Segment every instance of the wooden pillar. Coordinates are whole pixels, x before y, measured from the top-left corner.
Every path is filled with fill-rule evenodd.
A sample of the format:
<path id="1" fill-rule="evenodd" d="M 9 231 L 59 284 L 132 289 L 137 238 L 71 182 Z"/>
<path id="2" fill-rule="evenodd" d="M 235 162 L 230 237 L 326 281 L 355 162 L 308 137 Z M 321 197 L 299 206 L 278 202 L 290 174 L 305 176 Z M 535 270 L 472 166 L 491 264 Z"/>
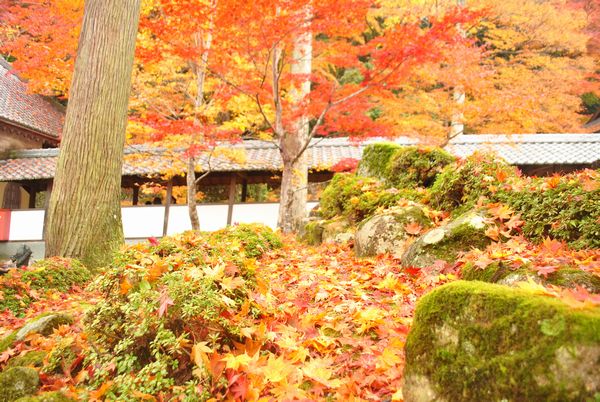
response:
<path id="1" fill-rule="evenodd" d="M 167 235 L 169 216 L 172 194 L 173 181 L 171 178 L 168 182 L 167 186 L 167 190 L 165 208 L 164 216 L 163 233 L 163 237 Z"/>
<path id="2" fill-rule="evenodd" d="M 29 203 L 28 208 L 30 209 L 34 209 L 36 204 L 36 200 L 38 191 L 37 185 L 33 185 L 30 190 L 29 193 Z"/>
<path id="3" fill-rule="evenodd" d="M 46 240 L 46 232 L 47 228 L 48 212 L 50 200 L 50 198 L 53 186 L 53 181 L 51 181 L 47 184 L 46 193 L 45 191 L 44 210 L 44 214 L 43 231 L 42 236 L 43 240 Z"/>
<path id="4" fill-rule="evenodd" d="M 133 194 L 132 201 L 132 205 L 138 205 L 139 201 L 139 187 L 138 185 L 134 185 L 133 188 Z"/>
<path id="5" fill-rule="evenodd" d="M 247 179 L 243 179 L 242 182 L 241 201 L 242 202 L 246 202 L 247 200 L 248 183 Z"/>
<path id="6" fill-rule="evenodd" d="M 235 200 L 236 190 L 236 182 L 237 182 L 235 173 L 230 178 L 229 192 L 228 207 L 227 226 L 231 225 L 232 222 L 233 208 Z"/>

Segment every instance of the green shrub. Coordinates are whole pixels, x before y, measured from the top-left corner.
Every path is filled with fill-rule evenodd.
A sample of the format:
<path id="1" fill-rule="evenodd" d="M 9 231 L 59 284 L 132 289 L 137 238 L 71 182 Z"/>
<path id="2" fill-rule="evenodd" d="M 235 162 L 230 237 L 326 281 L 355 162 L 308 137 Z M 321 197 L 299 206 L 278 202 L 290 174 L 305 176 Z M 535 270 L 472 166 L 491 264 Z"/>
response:
<path id="1" fill-rule="evenodd" d="M 440 148 L 422 147 L 410 146 L 400 148 L 396 150 L 390 159 L 387 168 L 386 176 L 388 183 L 398 188 L 426 187 L 430 187 L 433 183 L 436 177 L 442 170 L 446 166 L 455 161 L 454 157 Z"/>
<path id="2" fill-rule="evenodd" d="M 519 176 L 518 169 L 510 165 L 503 160 L 491 154 L 475 153 L 469 157 L 454 164 L 447 165 L 437 177 L 431 189 L 430 203 L 434 208 L 447 211 L 453 211 L 457 215 L 473 208 L 481 197 L 490 198 L 504 185 Z"/>
<path id="3" fill-rule="evenodd" d="M 600 248 L 600 187 L 593 189 L 586 189 L 578 179 L 571 175 L 549 179 L 534 179 L 531 185 L 521 190 L 501 191 L 496 195 L 497 199 L 508 205 L 519 214 L 524 221 L 523 232 L 525 236 L 534 241 L 540 241 L 546 237 L 549 237 L 567 242 L 571 248 L 579 249 L 586 248 Z M 552 185 L 548 187 L 548 181 L 553 181 Z"/>
<path id="4" fill-rule="evenodd" d="M 105 396 L 110 400 L 136 400 L 132 395 L 139 392 L 155 395 L 164 392 L 173 397 L 173 387 L 177 386 L 193 394 L 196 386 L 211 381 L 207 369 L 196 366 L 190 357 L 193 345 L 200 343 L 221 354 L 231 350 L 235 343 L 243 340 L 242 329 L 250 327 L 261 313 L 252 302 L 250 296 L 256 283 L 253 258 L 272 248 L 281 246 L 281 240 L 271 229 L 258 225 L 238 225 L 212 233 L 187 232 L 177 236 L 164 238 L 155 246 L 143 245 L 130 246 L 119 255 L 112 267 L 94 281 L 91 287 L 105 295 L 89 312 L 84 321 L 86 329 L 97 348 L 90 352 L 86 363 L 97 367 L 90 386 L 99 386 L 109 380 L 115 381 Z M 200 395 L 195 400 L 204 400 Z"/>
<path id="5" fill-rule="evenodd" d="M 333 178 L 331 182 L 323 192 L 320 201 L 320 210 L 323 218 L 330 219 L 339 216 L 345 217 L 353 223 L 357 223 L 373 215 L 379 208 L 383 209 L 395 205 L 402 199 L 414 201 L 421 201 L 428 196 L 426 191 L 409 189 L 398 190 L 394 189 L 386 189 L 382 182 L 374 178 L 364 177 L 346 173 L 337 173 Z"/>
<path id="6" fill-rule="evenodd" d="M 400 145 L 394 143 L 384 142 L 372 144 L 365 147 L 358 169 L 358 174 L 362 176 L 373 177 L 381 179 L 385 178 L 388 164 L 392 156 L 397 150 L 402 149 Z"/>
<path id="7" fill-rule="evenodd" d="M 53 257 L 35 262 L 31 267 L 20 269 L 14 269 L 0 278 L 0 312 L 7 309 L 12 311 L 16 314 L 21 314 L 29 305 L 34 300 L 29 290 L 57 290 L 63 292 L 68 290 L 77 285 L 82 285 L 88 282 L 92 276 L 89 270 L 85 267 L 77 260 L 57 257 Z"/>

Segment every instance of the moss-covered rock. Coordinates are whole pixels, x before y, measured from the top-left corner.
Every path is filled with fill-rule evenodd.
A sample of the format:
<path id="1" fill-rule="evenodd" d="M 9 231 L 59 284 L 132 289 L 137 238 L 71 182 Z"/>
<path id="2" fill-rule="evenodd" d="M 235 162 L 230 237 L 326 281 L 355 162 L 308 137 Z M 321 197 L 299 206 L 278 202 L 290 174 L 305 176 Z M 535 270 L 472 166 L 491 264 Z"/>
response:
<path id="1" fill-rule="evenodd" d="M 322 240 L 323 242 L 344 243 L 351 241 L 354 237 L 352 226 L 350 222 L 344 217 L 340 217 L 329 221 L 325 221 L 323 225 Z"/>
<path id="2" fill-rule="evenodd" d="M 324 220 L 318 220 L 310 219 L 306 221 L 301 227 L 298 234 L 298 238 L 303 242 L 310 245 L 318 245 L 322 243 L 323 233 L 323 226 L 326 221 Z"/>
<path id="3" fill-rule="evenodd" d="M 458 281 L 438 288 L 422 298 L 417 305 L 414 321 L 405 346 L 406 354 L 405 382 L 403 393 L 406 401 L 574 401 L 595 400 L 600 390 L 600 309 L 574 310 L 559 300 L 504 286 L 479 282 Z"/>
<path id="4" fill-rule="evenodd" d="M 15 368 L 10 368 L 0 373 L 0 402 L 11 402 L 23 397 L 31 395 L 37 392 L 39 385 L 39 375 L 35 369 L 23 367 L 13 367 Z"/>
<path id="5" fill-rule="evenodd" d="M 357 174 L 361 176 L 372 177 L 380 179 L 386 178 L 388 164 L 393 154 L 402 147 L 397 144 L 388 142 L 382 142 L 380 143 L 371 144 L 365 147 L 361 160 L 358 167 Z"/>
<path id="6" fill-rule="evenodd" d="M 462 215 L 446 225 L 431 230 L 418 238 L 406 251 L 402 256 L 402 265 L 423 268 L 430 266 L 438 260 L 442 260 L 451 263 L 455 262 L 459 253 L 468 251 L 474 248 L 485 248 L 492 240 L 485 235 L 485 232 L 488 227 L 484 216 L 481 212 L 474 210 Z"/>
<path id="7" fill-rule="evenodd" d="M 444 167 L 455 161 L 455 159 L 452 155 L 440 148 L 408 146 L 396 150 L 390 159 L 388 163 L 386 174 L 386 178 L 389 184 L 395 187 L 400 188 L 429 187 L 433 184 L 434 180 Z"/>
<path id="8" fill-rule="evenodd" d="M 62 325 L 70 325 L 74 320 L 68 315 L 59 313 L 44 313 L 30 320 L 22 327 L 5 336 L 0 342 L 0 353 L 11 347 L 15 342 L 25 339 L 30 333 L 39 333 L 45 336 L 50 335 L 54 329 Z"/>
<path id="9" fill-rule="evenodd" d="M 531 280 L 543 284 L 549 284 L 567 288 L 575 288 L 579 286 L 583 287 L 591 293 L 600 293 L 600 278 L 592 273 L 576 268 L 563 267 L 545 277 L 539 275 L 527 264 L 517 269 L 513 269 L 509 266 L 500 262 L 495 262 L 484 268 L 479 268 L 471 264 L 466 264 L 461 271 L 462 278 L 466 280 L 475 280 L 512 286 L 519 282 Z"/>
<path id="10" fill-rule="evenodd" d="M 47 355 L 46 351 L 30 351 L 22 355 L 16 356 L 12 358 L 8 361 L 8 367 L 36 367 L 38 368 L 42 366 L 44 360 Z"/>
<path id="11" fill-rule="evenodd" d="M 16 402 L 71 402 L 75 401 L 75 399 L 70 398 L 61 392 L 46 392 L 33 396 L 29 396 L 18 399 Z"/>
<path id="12" fill-rule="evenodd" d="M 424 211 L 423 206 L 417 205 L 412 205 L 405 207 L 398 207 L 392 208 L 380 214 L 375 215 L 361 223 L 356 233 L 355 240 L 355 251 L 357 256 L 361 257 L 372 256 L 385 253 L 390 253 L 399 257 L 403 254 L 414 239 L 405 229 L 406 225 L 414 223 L 420 226 L 424 229 L 432 226 L 432 221 Z"/>

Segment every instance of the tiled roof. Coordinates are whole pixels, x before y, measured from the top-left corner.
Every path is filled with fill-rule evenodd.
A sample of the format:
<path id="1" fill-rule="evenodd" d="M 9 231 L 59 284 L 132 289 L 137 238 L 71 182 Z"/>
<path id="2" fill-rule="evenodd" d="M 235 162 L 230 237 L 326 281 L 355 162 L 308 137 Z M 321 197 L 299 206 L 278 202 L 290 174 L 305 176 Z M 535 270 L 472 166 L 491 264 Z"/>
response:
<path id="1" fill-rule="evenodd" d="M 530 135 L 464 135 L 453 139 L 445 149 L 459 157 L 465 157 L 476 151 L 493 151 L 513 165 L 575 165 L 600 163 L 600 134 L 534 134 Z M 279 171 L 282 164 L 278 149 L 272 142 L 251 140 L 239 144 L 227 145 L 228 149 L 240 149 L 243 161 L 221 154 L 210 158 L 210 170 L 216 172 L 241 171 Z M 0 160 L 0 181 L 11 181 L 45 179 L 53 178 L 59 149 L 14 151 L 8 159 Z M 123 175 L 148 175 L 164 173 L 176 169 L 183 171 L 184 162 L 180 158 L 181 150 L 171 151 L 151 145 L 126 146 Z M 324 169 L 332 166 L 346 158 L 360 159 L 364 148 L 367 144 L 390 139 L 372 138 L 359 144 L 353 142 L 346 138 L 315 139 L 307 150 L 309 169 Z M 404 145 L 415 145 L 418 141 L 405 137 L 401 137 L 391 141 Z M 209 169 L 208 155 L 203 155 L 199 161 L 199 170 L 204 171 Z"/>
<path id="2" fill-rule="evenodd" d="M 560 164 L 564 165 L 591 164 L 600 162 L 600 134 L 523 134 L 521 135 L 462 135 L 455 138 L 446 146 L 446 150 L 459 157 L 466 157 L 477 151 L 493 151 L 508 162 L 515 165 L 545 165 Z"/>
<path id="3" fill-rule="evenodd" d="M 26 85 L 18 76 L 11 71 L 11 66 L 0 57 L 0 119 L 18 126 L 20 126 L 56 139 L 60 138 L 64 116 L 61 106 L 57 105 L 41 96 L 34 94 L 28 92 Z"/>
<path id="4" fill-rule="evenodd" d="M 250 140 L 242 143 L 228 145 L 227 149 L 238 149 L 243 151 L 239 153 L 244 160 L 235 162 L 237 158 L 217 153 L 220 156 L 212 156 L 209 163 L 208 155 L 202 155 L 199 160 L 199 170 L 204 171 L 210 170 L 216 172 L 241 171 L 280 171 L 282 164 L 278 148 L 271 142 L 265 141 Z M 40 150 L 32 150 L 14 151 L 7 160 L 0 160 L 0 182 L 7 181 L 49 179 L 54 177 L 59 149 L 44 149 Z M 340 161 L 347 158 L 361 159 L 362 150 L 367 144 L 382 141 L 393 141 L 402 145 L 416 144 L 416 140 L 402 137 L 394 140 L 373 138 L 359 144 L 352 142 L 346 138 L 330 138 L 313 140 L 307 151 L 309 169 L 321 169 L 333 166 Z M 175 164 L 182 172 L 184 164 L 180 161 L 181 151 L 171 151 L 161 148 L 148 145 L 126 146 L 123 170 L 123 175 L 149 175 L 163 173 L 173 169 Z"/>

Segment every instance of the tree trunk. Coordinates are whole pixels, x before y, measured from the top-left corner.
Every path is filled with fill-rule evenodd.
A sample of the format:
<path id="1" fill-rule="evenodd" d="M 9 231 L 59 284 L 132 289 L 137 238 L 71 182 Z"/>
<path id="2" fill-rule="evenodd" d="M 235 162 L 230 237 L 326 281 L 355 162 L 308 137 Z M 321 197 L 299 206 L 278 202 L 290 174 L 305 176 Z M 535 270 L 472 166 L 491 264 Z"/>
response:
<path id="1" fill-rule="evenodd" d="M 121 175 L 127 116 L 135 43 L 139 18 L 140 0 L 86 0 L 85 5 L 84 20 L 79 42 L 79 46 L 54 183 L 50 201 L 45 239 L 47 256 L 55 255 L 79 258 L 90 267 L 98 267 L 109 263 L 113 253 L 123 242 L 120 202 L 121 194 Z"/>
<path id="2" fill-rule="evenodd" d="M 280 141 L 280 145 L 283 167 L 278 225 L 284 233 L 290 233 L 298 230 L 306 214 L 308 171 L 308 166 L 305 153 L 305 148 L 309 138 L 309 118 L 307 113 L 299 113 L 297 118 L 293 125 L 293 133 L 284 133 Z M 308 6 L 305 11 L 306 17 L 302 32 L 298 34 L 294 42 L 293 56 L 291 72 L 301 78 L 301 83 L 298 88 L 293 88 L 292 95 L 298 109 L 305 111 L 309 108 L 304 104 L 310 93 L 310 75 L 312 71 L 312 36 L 309 25 L 311 11 Z"/>
<path id="3" fill-rule="evenodd" d="M 196 33 L 193 38 L 195 46 L 202 44 L 203 51 L 200 58 L 200 63 L 192 61 L 192 70 L 196 78 L 197 92 L 194 101 L 194 125 L 200 129 L 202 123 L 200 119 L 200 114 L 204 113 L 203 109 L 205 105 L 204 96 L 204 91 L 209 54 L 210 49 L 212 42 L 212 13 L 209 28 L 204 38 L 200 32 Z M 196 158 L 191 155 L 188 160 L 187 173 L 186 171 L 187 181 L 186 181 L 188 192 L 187 200 L 190 222 L 193 230 L 200 230 L 200 225 L 197 211 L 196 192 L 196 172 L 195 174 Z M 205 138 L 200 134 L 197 142 L 204 142 Z M 212 5 L 213 9 L 216 8 L 217 2 L 213 0 Z M 192 138 L 192 145 L 196 139 Z"/>
<path id="4" fill-rule="evenodd" d="M 196 192 L 197 194 L 196 185 L 196 177 L 195 173 L 196 157 L 190 156 L 188 160 L 187 172 L 186 173 L 187 197 L 188 211 L 191 224 L 193 230 L 200 230 L 199 218 L 197 213 Z"/>

